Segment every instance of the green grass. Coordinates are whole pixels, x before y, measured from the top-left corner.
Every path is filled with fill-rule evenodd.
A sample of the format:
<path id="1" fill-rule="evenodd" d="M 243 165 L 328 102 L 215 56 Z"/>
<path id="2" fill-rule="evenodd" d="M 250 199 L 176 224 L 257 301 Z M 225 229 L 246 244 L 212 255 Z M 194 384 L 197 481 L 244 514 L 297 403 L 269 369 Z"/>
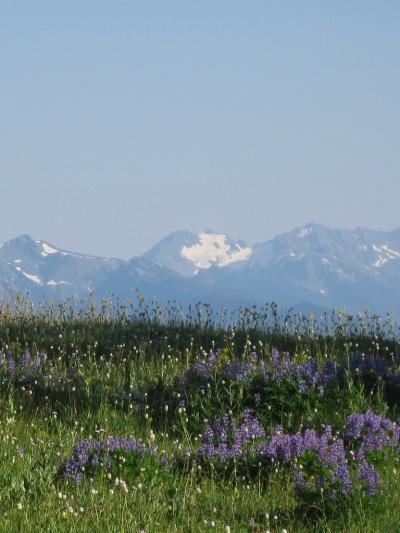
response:
<path id="1" fill-rule="evenodd" d="M 176 394 L 174 377 L 185 370 L 202 352 L 217 347 L 224 348 L 229 357 L 247 357 L 253 345 L 267 359 L 272 346 L 308 358 L 345 360 L 356 344 L 367 353 L 376 353 L 376 341 L 384 353 L 397 355 L 399 345 L 394 338 L 383 339 L 358 331 L 342 334 L 300 336 L 272 329 L 238 329 L 235 334 L 219 325 L 203 327 L 186 323 L 158 324 L 149 320 L 131 321 L 122 316 L 112 321 L 96 315 L 71 317 L 8 312 L 0 316 L 0 347 L 3 352 L 10 350 L 19 358 L 24 349 L 49 353 L 48 372 L 65 374 L 73 367 L 84 379 L 82 388 L 68 382 L 50 387 L 51 393 L 11 381 L 2 374 L 3 384 L 0 393 L 0 530 L 10 532 L 30 531 L 51 532 L 198 532 L 211 531 L 252 532 L 261 531 L 302 533 L 307 532 L 400 532 L 400 467 L 396 453 L 390 453 L 380 464 L 381 483 L 377 496 L 369 497 L 357 488 L 347 497 L 333 504 L 324 492 L 308 501 L 295 495 L 291 473 L 282 467 L 268 477 L 245 477 L 241 471 L 221 475 L 212 469 L 189 468 L 165 470 L 150 462 L 119 469 L 127 484 L 127 491 L 116 483 L 117 471 L 113 469 L 110 480 L 102 470 L 78 485 L 57 475 L 62 459 L 70 455 L 74 444 L 83 439 L 114 435 L 140 438 L 146 443 L 154 442 L 170 456 L 186 446 L 193 452 L 198 444 L 198 430 L 208 412 L 210 420 L 230 407 L 239 415 L 245 401 L 245 392 L 238 386 L 225 389 L 219 381 L 203 399 L 194 393 L 188 419 L 164 407 Z M 389 403 L 378 387 L 372 393 L 356 380 L 348 380 L 344 386 L 338 387 L 321 398 L 311 396 L 300 400 L 293 391 L 282 387 L 269 415 L 267 410 L 263 422 L 268 431 L 280 420 L 288 428 L 317 427 L 328 421 L 341 428 L 347 414 L 371 409 L 396 419 L 399 397 L 392 398 Z M 131 400 L 123 400 L 117 393 L 132 392 Z"/>

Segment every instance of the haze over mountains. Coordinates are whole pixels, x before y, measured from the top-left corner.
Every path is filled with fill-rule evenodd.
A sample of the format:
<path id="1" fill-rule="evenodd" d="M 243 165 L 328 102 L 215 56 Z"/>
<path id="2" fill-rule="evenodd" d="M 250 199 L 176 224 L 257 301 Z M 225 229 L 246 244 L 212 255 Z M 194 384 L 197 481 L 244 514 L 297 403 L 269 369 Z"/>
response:
<path id="1" fill-rule="evenodd" d="M 219 306 L 238 307 L 275 301 L 282 307 L 292 306 L 301 310 L 330 309 L 344 306 L 349 312 L 355 312 L 364 307 L 377 314 L 391 310 L 398 312 L 400 299 L 400 229 L 388 232 L 365 229 L 348 230 L 332 229 L 316 224 L 308 224 L 251 247 L 226 235 L 207 230 L 197 235 L 186 231 L 175 232 L 166 237 L 141 257 L 135 257 L 127 261 L 114 258 L 102 258 L 71 252 L 24 235 L 0 245 L 0 295 L 6 295 L 16 291 L 24 293 L 28 290 L 31 299 L 36 302 L 46 299 L 62 300 L 68 297 L 85 298 L 91 290 L 98 299 L 106 296 L 111 292 L 121 299 L 134 299 L 138 288 L 148 300 L 154 297 L 161 304 L 174 300 L 183 304 L 201 302 Z"/>

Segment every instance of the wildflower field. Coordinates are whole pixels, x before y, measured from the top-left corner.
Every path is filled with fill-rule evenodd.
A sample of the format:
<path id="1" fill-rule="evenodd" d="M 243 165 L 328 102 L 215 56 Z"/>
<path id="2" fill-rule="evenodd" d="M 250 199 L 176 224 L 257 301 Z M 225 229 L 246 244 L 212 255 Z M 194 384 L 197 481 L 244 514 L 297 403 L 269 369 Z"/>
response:
<path id="1" fill-rule="evenodd" d="M 389 316 L 383 319 L 364 312 L 354 318 L 343 313 L 330 317 L 279 316 L 274 305 L 260 313 L 248 309 L 236 315 L 236 322 L 212 316 L 207 308 L 185 315 L 176 311 L 141 305 L 134 310 L 122 305 L 110 310 L 108 306 L 76 312 L 63 305 L 34 311 L 29 305 L 3 306 L 0 316 L 0 531 L 137 532 L 311 532 L 400 532 L 400 428 L 398 424 L 400 393 L 400 346 L 398 332 Z"/>

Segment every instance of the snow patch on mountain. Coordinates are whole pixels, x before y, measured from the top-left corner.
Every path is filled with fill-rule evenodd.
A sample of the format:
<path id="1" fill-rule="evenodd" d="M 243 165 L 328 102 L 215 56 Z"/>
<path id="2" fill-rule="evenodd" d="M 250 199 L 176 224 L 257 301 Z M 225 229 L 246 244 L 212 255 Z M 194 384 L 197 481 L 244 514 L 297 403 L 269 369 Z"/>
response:
<path id="1" fill-rule="evenodd" d="M 379 268 L 389 261 L 400 258 L 400 251 L 395 250 L 389 247 L 387 243 L 380 246 L 373 244 L 372 245 L 373 250 L 378 253 L 378 258 L 373 262 L 372 267 Z"/>
<path id="2" fill-rule="evenodd" d="M 22 270 L 22 274 L 31 281 L 37 284 L 42 285 L 42 282 L 39 276 L 32 274 L 27 273 L 23 271 Z"/>
<path id="3" fill-rule="evenodd" d="M 180 253 L 182 257 L 192 262 L 197 269 L 205 269 L 209 268 L 213 265 L 220 267 L 239 261 L 244 261 L 249 258 L 253 251 L 251 247 L 244 247 L 236 243 L 232 246 L 227 240 L 226 235 L 203 232 L 199 234 L 199 242 L 191 246 L 184 246 Z"/>
<path id="4" fill-rule="evenodd" d="M 42 250 L 41 255 L 45 257 L 49 255 L 55 254 L 58 253 L 58 250 L 52 247 L 48 244 L 44 242 L 41 243 L 42 247 Z"/>
<path id="5" fill-rule="evenodd" d="M 386 257 L 382 257 L 380 254 L 378 258 L 375 262 L 374 262 L 372 266 L 379 268 L 385 264 L 389 259 Z"/>
<path id="6" fill-rule="evenodd" d="M 381 250 L 382 249 L 390 255 L 396 257 L 396 258 L 400 258 L 400 252 L 396 250 L 391 249 L 387 244 L 385 244 L 381 246 Z"/>
<path id="7" fill-rule="evenodd" d="M 95 259 L 95 257 L 90 255 L 84 255 L 57 249 L 53 247 L 47 243 L 43 241 L 36 241 L 36 243 L 41 245 L 41 249 L 40 255 L 43 257 L 48 257 L 49 255 L 58 254 L 65 256 L 72 256 L 77 258 L 88 259 Z M 107 258 L 106 261 L 110 260 L 111 261 L 112 259 Z"/>
<path id="8" fill-rule="evenodd" d="M 312 232 L 312 228 L 308 227 L 304 227 L 302 228 L 301 228 L 298 234 L 298 237 L 302 239 L 304 238 Z"/>

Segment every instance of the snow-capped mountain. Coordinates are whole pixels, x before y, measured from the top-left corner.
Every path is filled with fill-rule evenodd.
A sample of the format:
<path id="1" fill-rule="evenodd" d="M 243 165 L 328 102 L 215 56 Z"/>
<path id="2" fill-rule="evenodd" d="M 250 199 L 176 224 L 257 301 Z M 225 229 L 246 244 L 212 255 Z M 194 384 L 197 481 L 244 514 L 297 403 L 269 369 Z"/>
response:
<path id="1" fill-rule="evenodd" d="M 0 248 L 0 295 L 14 291 L 28 292 L 34 301 L 46 298 L 61 300 L 68 296 L 84 297 L 90 290 L 100 298 L 106 296 L 110 291 L 120 299 L 132 298 L 136 289 L 161 303 L 173 300 L 186 304 L 200 301 L 220 306 L 258 305 L 273 301 L 282 306 L 297 306 L 327 309 L 342 306 L 353 312 L 365 307 L 374 312 L 382 313 L 388 310 L 400 311 L 400 229 L 388 232 L 365 229 L 348 230 L 332 229 L 316 224 L 308 224 L 251 247 L 222 233 L 205 231 L 198 234 L 182 231 L 170 234 L 141 257 L 127 261 L 97 257 L 67 251 L 43 241 L 36 241 L 25 235 L 4 243 Z"/>
<path id="2" fill-rule="evenodd" d="M 223 286 L 228 290 L 237 290 L 241 296 L 250 300 L 275 301 L 283 305 L 293 305 L 299 302 L 308 302 L 326 308 L 344 306 L 354 311 L 364 307 L 381 312 L 400 307 L 400 230 L 389 232 L 375 231 L 366 229 L 346 230 L 337 230 L 314 224 L 309 224 L 303 227 L 278 236 L 269 241 L 255 245 L 251 256 L 245 266 L 240 272 L 226 271 L 222 273 L 212 272 L 208 282 L 217 287 Z"/>
<path id="3" fill-rule="evenodd" d="M 157 264 L 168 268 L 184 276 L 191 277 L 197 275 L 201 270 L 210 268 L 212 266 L 223 267 L 233 263 L 247 261 L 252 253 L 252 248 L 248 247 L 241 241 L 236 241 L 223 234 L 207 230 L 196 235 L 185 231 L 174 232 L 165 238 L 149 251 L 143 257 Z"/>
<path id="4" fill-rule="evenodd" d="M 43 295 L 56 298 L 70 296 L 93 288 L 104 275 L 117 268 L 123 262 L 120 260 L 99 258 L 92 256 L 70 252 L 54 246 L 44 241 L 34 240 L 29 235 L 24 235 L 3 244 L 0 248 L 0 264 L 7 274 L 0 275 L 0 285 L 3 293 L 11 289 L 21 291 L 29 291 L 33 299 Z"/>

